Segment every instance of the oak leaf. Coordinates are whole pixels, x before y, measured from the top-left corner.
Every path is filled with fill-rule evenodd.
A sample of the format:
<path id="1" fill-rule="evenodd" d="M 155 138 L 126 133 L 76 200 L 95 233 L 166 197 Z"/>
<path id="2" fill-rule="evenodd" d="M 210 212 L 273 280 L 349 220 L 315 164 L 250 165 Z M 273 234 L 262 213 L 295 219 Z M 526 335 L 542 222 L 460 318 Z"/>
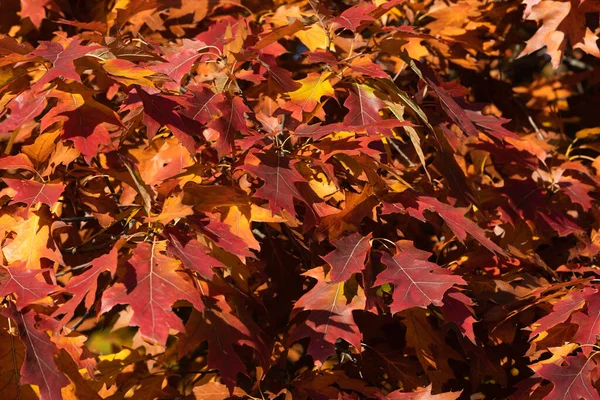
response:
<path id="1" fill-rule="evenodd" d="M 60 286 L 46 283 L 43 277 L 38 276 L 43 272 L 39 270 L 30 270 L 25 268 L 23 264 L 16 264 L 10 267 L 2 267 L 0 270 L 0 296 L 6 296 L 10 294 L 16 294 L 16 306 L 18 311 L 28 305 L 35 303 L 41 303 L 50 294 L 58 290 Z M 44 302 L 51 305 L 52 302 Z"/>
<path id="2" fill-rule="evenodd" d="M 172 305 L 178 300 L 186 300 L 199 310 L 203 310 L 204 306 L 200 299 L 200 294 L 193 284 L 184 278 L 180 262 L 166 255 L 166 241 L 159 242 L 155 241 L 151 243 L 141 243 L 137 245 L 129 262 L 132 268 L 128 272 L 123 283 L 118 283 L 103 293 L 101 310 L 103 314 L 119 304 L 131 304 L 133 315 L 130 322 L 132 326 L 139 326 L 142 336 L 154 342 L 164 345 L 167 340 L 170 328 L 182 332 L 184 328 L 180 319 L 172 310 Z"/>
<path id="3" fill-rule="evenodd" d="M 61 196 L 65 188 L 65 185 L 61 183 L 41 183 L 34 181 L 3 178 L 4 182 L 12 189 L 16 192 L 13 201 L 26 203 L 28 207 L 41 203 L 52 206 L 56 203 Z"/>
<path id="4" fill-rule="evenodd" d="M 415 248 L 412 242 L 403 240 L 396 244 L 398 251 L 393 257 L 387 253 L 383 253 L 382 263 L 387 266 L 386 270 L 378 274 L 374 285 L 378 286 L 387 283 L 394 283 L 394 290 L 393 301 L 389 309 L 394 313 L 413 307 L 426 307 L 431 304 L 441 306 L 446 291 L 455 285 L 467 284 L 463 279 L 427 260 L 431 254 L 425 251 Z"/>
<path id="5" fill-rule="evenodd" d="M 19 333 L 19 337 L 26 348 L 25 359 L 20 371 L 22 384 L 33 384 L 38 386 L 40 391 L 40 400 L 62 400 L 61 388 L 69 384 L 69 381 L 62 372 L 58 370 L 54 357 L 58 353 L 58 349 L 45 332 L 40 332 L 36 327 L 35 311 L 29 311 L 25 313 L 17 311 L 13 304 L 3 310 L 2 314 L 16 322 Z"/>
<path id="6" fill-rule="evenodd" d="M 600 399 L 600 396 L 592 383 L 593 376 L 595 376 L 596 363 L 591 359 L 579 354 L 580 355 L 564 357 L 559 363 L 543 363 L 535 367 L 536 374 L 549 381 L 553 384 L 553 390 L 548 394 L 548 398 L 566 398 L 567 396 L 571 398 L 581 398 L 593 400 Z"/>
<path id="7" fill-rule="evenodd" d="M 294 330 L 292 337 L 295 341 L 304 337 L 310 337 L 311 341 L 307 353 L 313 356 L 316 362 L 321 364 L 330 356 L 334 354 L 336 340 L 342 339 L 353 345 L 357 349 L 361 350 L 361 334 L 354 320 L 353 311 L 364 309 L 365 299 L 363 289 L 353 280 L 342 282 L 333 282 L 327 279 L 325 269 L 317 268 L 303 274 L 317 280 L 316 285 L 301 297 L 296 303 L 294 309 L 297 313 L 302 310 L 310 310 L 305 322 Z"/>
<path id="8" fill-rule="evenodd" d="M 344 281 L 350 278 L 352 274 L 361 272 L 365 266 L 365 258 L 371 247 L 370 241 L 373 234 L 362 236 L 358 232 L 340 239 L 336 240 L 331 243 L 337 248 L 322 258 L 332 267 L 330 275 L 330 281 L 334 283 Z"/>
<path id="9" fill-rule="evenodd" d="M 75 69 L 74 61 L 85 56 L 92 51 L 102 48 L 97 45 L 81 46 L 82 39 L 72 39 L 66 46 L 57 42 L 41 42 L 41 44 L 31 55 L 35 57 L 40 57 L 51 62 L 53 66 L 45 73 L 46 74 L 31 87 L 37 90 L 47 83 L 58 77 L 73 80 L 82 83 L 81 78 Z"/>

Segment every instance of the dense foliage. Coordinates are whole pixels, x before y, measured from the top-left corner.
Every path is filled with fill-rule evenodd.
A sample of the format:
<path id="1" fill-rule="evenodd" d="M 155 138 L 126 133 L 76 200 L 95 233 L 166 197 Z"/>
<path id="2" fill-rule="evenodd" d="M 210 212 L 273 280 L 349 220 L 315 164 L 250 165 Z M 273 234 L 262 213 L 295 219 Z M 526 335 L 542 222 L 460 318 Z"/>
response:
<path id="1" fill-rule="evenodd" d="M 599 0 L 390 0 L 345 1 L 221 0 L 3 0 L 0 7 L 0 291 L 0 390 L 3 399 L 247 399 L 599 399 L 600 282 L 596 263 L 600 250 L 600 213 L 597 207 L 600 178 L 600 99 Z"/>

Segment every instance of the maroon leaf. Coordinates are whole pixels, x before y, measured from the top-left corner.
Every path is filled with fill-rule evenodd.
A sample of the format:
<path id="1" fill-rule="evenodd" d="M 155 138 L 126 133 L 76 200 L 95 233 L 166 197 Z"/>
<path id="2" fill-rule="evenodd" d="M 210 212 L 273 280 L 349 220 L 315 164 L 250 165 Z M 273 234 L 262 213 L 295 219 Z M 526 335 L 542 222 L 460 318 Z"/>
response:
<path id="1" fill-rule="evenodd" d="M 411 205 L 407 207 L 409 215 L 422 221 L 426 220 L 423 214 L 423 210 L 430 210 L 437 213 L 454 233 L 458 239 L 462 242 L 466 239 L 467 233 L 469 234 L 489 250 L 501 255 L 505 255 L 505 252 L 497 245 L 485 236 L 485 232 L 476 224 L 463 216 L 469 208 L 456 208 L 441 202 L 434 198 L 421 196 L 417 200 L 417 208 Z"/>
<path id="2" fill-rule="evenodd" d="M 216 145 L 217 152 L 220 158 L 230 154 L 235 147 L 234 142 L 236 132 L 246 133 L 250 132 L 246 124 L 246 119 L 245 115 L 251 111 L 245 104 L 241 97 L 233 97 L 229 106 L 225 105 L 222 110 L 223 114 L 221 118 L 212 120 L 207 124 L 210 128 L 218 133 L 218 139 Z"/>
<path id="3" fill-rule="evenodd" d="M 313 356 L 316 361 L 322 364 L 328 357 L 334 354 L 336 340 L 341 339 L 345 340 L 360 351 L 361 334 L 354 320 L 353 311 L 364 309 L 365 299 L 362 289 L 352 281 L 336 283 L 330 281 L 325 278 L 325 271 L 320 267 L 307 272 L 304 275 L 317 279 L 317 284 L 297 301 L 295 305 L 295 311 L 311 310 L 305 322 L 294 330 L 291 339 L 296 340 L 305 337 L 310 337 L 311 341 L 307 353 Z"/>
<path id="4" fill-rule="evenodd" d="M 283 209 L 295 215 L 293 199 L 303 200 L 301 195 L 294 183 L 307 181 L 297 172 L 294 166 L 290 163 L 288 158 L 277 156 L 273 157 L 274 159 L 261 156 L 264 162 L 269 162 L 258 165 L 246 165 L 242 168 L 257 176 L 264 181 L 264 185 L 257 189 L 255 196 L 269 201 L 269 206 L 272 212 L 276 213 Z"/>
<path id="5" fill-rule="evenodd" d="M 179 348 L 180 357 L 188 353 L 204 341 L 208 341 L 209 352 L 208 359 L 209 368 L 217 368 L 220 372 L 226 385 L 231 392 L 236 385 L 236 377 L 238 373 L 246 374 L 246 367 L 235 349 L 234 345 L 241 346 L 246 345 L 260 353 L 264 350 L 263 346 L 246 325 L 234 314 L 232 308 L 226 303 L 224 295 L 214 295 L 210 298 L 215 302 L 215 306 L 205 310 L 204 314 L 194 311 L 186 324 L 186 338 L 181 340 Z"/>
<path id="6" fill-rule="evenodd" d="M 461 277 L 452 275 L 452 273 L 427 260 L 432 254 L 418 249 L 409 241 L 399 241 L 397 245 L 398 253 L 392 257 L 387 253 L 383 253 L 382 263 L 388 267 L 377 276 L 374 286 L 378 286 L 387 283 L 394 284 L 393 302 L 390 307 L 391 311 L 395 313 L 411 307 L 425 307 L 431 304 L 441 306 L 445 292 L 453 286 L 467 283 Z"/>
<path id="7" fill-rule="evenodd" d="M 21 368 L 21 384 L 33 384 L 39 386 L 40 396 L 40 400 L 62 400 L 61 388 L 68 385 L 69 381 L 62 372 L 58 370 L 54 357 L 58 352 L 57 347 L 51 341 L 47 334 L 36 329 L 36 325 L 35 312 L 31 311 L 24 314 L 18 311 L 15 306 L 9 303 L 9 306 L 2 311 L 2 315 L 12 319 L 16 323 L 19 333 L 19 337 L 25 346 L 26 350 L 25 359 Z"/>
<path id="8" fill-rule="evenodd" d="M 358 233 L 354 233 L 341 239 L 331 242 L 337 249 L 322 257 L 332 268 L 330 275 L 330 281 L 333 283 L 344 281 L 350 278 L 353 273 L 358 273 L 362 271 L 365 265 L 365 258 L 371 247 L 370 241 L 372 236 L 371 234 L 363 236 Z"/>
<path id="9" fill-rule="evenodd" d="M 196 154 L 196 145 L 194 139 L 188 132 L 188 127 L 176 110 L 179 104 L 172 99 L 159 94 L 149 94 L 139 87 L 135 88 L 143 103 L 144 109 L 144 123 L 148 130 L 148 134 L 149 138 L 153 138 L 156 134 L 161 126 L 165 126 L 169 128 L 182 145 L 192 154 Z"/>
<path id="10" fill-rule="evenodd" d="M 565 398 L 593 400 L 600 399 L 597 391 L 592 384 L 592 370 L 596 367 L 596 363 L 581 354 L 567 357 L 562 360 L 566 365 L 561 365 L 553 363 L 546 363 L 536 370 L 536 374 L 549 381 L 553 384 L 553 389 L 546 397 L 551 399 L 556 398 Z"/>

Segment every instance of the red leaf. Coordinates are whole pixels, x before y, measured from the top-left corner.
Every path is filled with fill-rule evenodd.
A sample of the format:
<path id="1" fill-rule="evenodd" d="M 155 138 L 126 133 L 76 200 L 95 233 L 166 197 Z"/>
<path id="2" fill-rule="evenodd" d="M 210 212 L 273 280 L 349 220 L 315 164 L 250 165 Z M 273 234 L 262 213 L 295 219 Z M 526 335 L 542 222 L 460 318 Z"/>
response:
<path id="1" fill-rule="evenodd" d="M 587 303 L 586 312 L 580 311 L 574 313 L 571 317 L 571 322 L 578 325 L 578 329 L 573 339 L 574 342 L 580 344 L 583 352 L 587 357 L 592 353 L 593 349 L 592 345 L 596 344 L 597 338 L 600 333 L 600 297 L 596 289 L 586 288 L 584 291 L 584 296 Z"/>
<path id="2" fill-rule="evenodd" d="M 184 76 L 189 73 L 192 66 L 201 55 L 194 49 L 187 48 L 169 55 L 167 57 L 168 62 L 155 65 L 150 67 L 150 69 L 156 72 L 165 74 L 179 84 Z"/>
<path id="3" fill-rule="evenodd" d="M 72 141 L 74 146 L 85 156 L 89 158 L 97 155 L 100 147 L 112 145 L 109 133 L 105 124 L 121 127 L 122 123 L 116 113 L 109 107 L 94 100 L 93 96 L 96 92 L 77 84 L 71 84 L 65 91 L 53 90 L 50 96 L 58 99 L 58 104 L 54 107 L 42 118 L 40 129 L 43 131 L 56 122 L 63 121 L 61 138 Z"/>
<path id="4" fill-rule="evenodd" d="M 184 279 L 184 275 L 180 270 L 180 262 L 165 255 L 166 242 L 156 242 L 150 243 L 139 243 L 133 251 L 133 256 L 129 261 L 132 267 L 125 279 L 125 283 L 117 283 L 105 292 L 102 299 L 101 313 L 105 313 L 118 304 L 130 304 L 133 311 L 131 325 L 140 327 L 140 332 L 143 337 L 162 345 L 166 343 L 169 333 L 169 329 L 183 331 L 183 325 L 180 319 L 172 310 L 172 305 L 178 300 L 187 300 L 197 309 L 201 311 L 204 307 L 200 299 L 200 294 L 193 284 Z"/>
<path id="5" fill-rule="evenodd" d="M 40 270 L 29 270 L 22 264 L 17 264 L 13 266 L 1 268 L 2 274 L 0 277 L 0 296 L 6 296 L 12 293 L 17 295 L 16 306 L 19 311 L 24 307 L 46 297 L 51 293 L 57 291 L 58 286 L 49 284 L 42 278 L 38 276 L 42 271 Z"/>
<path id="6" fill-rule="evenodd" d="M 600 399 L 597 391 L 592 383 L 592 371 L 596 368 L 596 363 L 581 354 L 567 357 L 562 360 L 566 365 L 562 365 L 551 363 L 547 363 L 536 369 L 537 374 L 543 378 L 553 383 L 553 388 L 546 398 L 552 399 L 557 398 L 567 398 L 593 400 Z"/>
<path id="7" fill-rule="evenodd" d="M 37 49 L 31 53 L 32 56 L 41 57 L 53 63 L 53 66 L 47 71 L 45 75 L 31 87 L 36 90 L 59 76 L 65 79 L 71 79 L 81 83 L 82 82 L 80 76 L 75 69 L 74 60 L 81 58 L 93 51 L 101 48 L 101 46 L 94 45 L 86 46 L 81 46 L 82 39 L 74 39 L 65 47 L 60 43 L 43 41 Z"/>
<path id="8" fill-rule="evenodd" d="M 236 385 L 236 377 L 238 373 L 246 374 L 246 367 L 235 349 L 235 345 L 239 346 L 246 345 L 258 351 L 263 351 L 261 344 L 257 342 L 256 337 L 240 319 L 233 314 L 233 309 L 226 303 L 224 295 L 210 296 L 215 303 L 214 307 L 205 309 L 204 313 L 193 312 L 186 325 L 186 339 L 181 340 L 179 348 L 180 357 L 189 353 L 199 344 L 206 340 L 209 348 L 208 362 L 209 368 L 217 368 L 220 372 L 226 385 L 231 393 Z"/>
<path id="9" fill-rule="evenodd" d="M 467 136 L 478 137 L 478 131 L 466 112 L 454 99 L 451 93 L 448 92 L 445 88 L 434 83 L 435 82 L 431 79 L 427 77 L 425 79 L 428 85 L 437 96 L 444 110 L 453 122 L 460 127 Z"/>
<path id="10" fill-rule="evenodd" d="M 323 363 L 328 357 L 335 353 L 335 344 L 338 339 L 345 340 L 359 350 L 361 349 L 361 334 L 354 320 L 353 311 L 365 309 L 365 298 L 362 289 L 353 281 L 336 283 L 325 279 L 325 271 L 320 267 L 307 272 L 303 275 L 317 279 L 317 284 L 296 302 L 294 310 L 311 310 L 305 322 L 294 330 L 291 340 L 297 340 L 304 337 L 310 337 L 311 341 L 307 353 L 313 356 L 315 362 Z"/>
<path id="11" fill-rule="evenodd" d="M 16 154 L 18 155 L 0 158 L 0 170 L 13 169 L 25 169 L 34 172 L 35 170 L 31 161 L 28 156 L 22 153 Z"/>
<path id="12" fill-rule="evenodd" d="M 394 283 L 393 301 L 390 307 L 392 314 L 412 307 L 426 307 L 431 304 L 439 306 L 443 304 L 443 298 L 446 291 L 455 285 L 467 284 L 462 278 L 455 276 L 449 271 L 440 267 L 436 264 L 427 261 L 431 253 L 417 249 L 410 241 L 399 241 L 397 245 L 398 253 L 392 257 L 387 253 L 383 253 L 382 263 L 388 267 L 377 276 L 374 286 L 379 286 L 385 283 Z"/>
<path id="13" fill-rule="evenodd" d="M 493 137 L 499 140 L 504 140 L 507 138 L 517 139 L 520 140 L 520 137 L 516 134 L 506 129 L 502 125 L 510 122 L 510 120 L 496 117 L 492 115 L 483 115 L 470 110 L 464 110 L 471 121 L 479 126 L 489 134 Z"/>
<path id="14" fill-rule="evenodd" d="M 183 114 L 194 120 L 204 124 L 222 115 L 224 106 L 224 95 L 221 93 L 214 93 L 209 87 L 197 85 L 188 88 L 193 97 L 187 101 Z"/>
<path id="15" fill-rule="evenodd" d="M 146 92 L 138 86 L 136 90 L 143 103 L 144 109 L 144 123 L 148 130 L 148 137 L 153 138 L 156 134 L 161 126 L 165 126 L 169 128 L 173 134 L 193 156 L 196 152 L 196 145 L 192 136 L 187 132 L 188 128 L 182 118 L 175 110 L 180 105 L 169 97 L 164 96 L 160 94 L 150 94 Z"/>
<path id="16" fill-rule="evenodd" d="M 206 253 L 210 251 L 210 249 L 196 240 L 192 239 L 184 246 L 179 242 L 175 236 L 170 235 L 170 241 L 168 247 L 169 252 L 171 253 L 181 260 L 184 266 L 190 270 L 198 272 L 204 279 L 212 280 L 214 273 L 211 267 L 227 268 L 219 261 Z"/>
<path id="17" fill-rule="evenodd" d="M 583 307 L 585 303 L 583 292 L 573 292 L 567 297 L 562 299 L 553 306 L 552 312 L 536 321 L 536 326 L 530 334 L 530 339 L 532 338 L 541 332 L 546 331 L 559 324 L 566 321 L 570 317 L 572 313 Z"/>
<path id="18" fill-rule="evenodd" d="M 331 19 L 331 22 L 336 23 L 343 28 L 354 31 L 361 25 L 363 21 L 372 21 L 375 19 L 368 14 L 377 8 L 372 4 L 360 4 L 349 8 L 340 14 L 340 16 L 335 18 Z"/>
<path id="19" fill-rule="evenodd" d="M 504 251 L 497 245 L 485 236 L 485 232 L 476 224 L 464 216 L 469 208 L 457 208 L 441 202 L 434 198 L 420 196 L 416 201 L 418 205 L 416 207 L 412 204 L 407 206 L 408 212 L 411 216 L 424 222 L 426 220 L 423 214 L 423 210 L 430 210 L 435 212 L 440 216 L 461 242 L 464 242 L 468 233 L 489 250 L 501 255 L 506 255 Z"/>
<path id="20" fill-rule="evenodd" d="M 114 246 L 109 253 L 101 256 L 91 261 L 91 267 L 83 273 L 72 277 L 63 289 L 73 295 L 67 302 L 54 312 L 53 316 L 65 314 L 60 321 L 59 327 L 63 326 L 71 320 L 74 314 L 76 309 L 83 300 L 86 310 L 90 309 L 95 301 L 98 284 L 98 278 L 103 272 L 108 271 L 112 277 L 116 272 L 118 260 L 118 246 Z"/>
<path id="21" fill-rule="evenodd" d="M 50 0 L 20 0 L 21 4 L 21 20 L 28 17 L 36 28 L 40 28 L 42 22 L 46 17 L 46 12 L 44 7 L 53 2 Z"/>
<path id="22" fill-rule="evenodd" d="M 295 213 L 293 199 L 304 200 L 296 187 L 295 183 L 306 181 L 298 172 L 288 158 L 281 156 L 268 157 L 260 154 L 259 158 L 264 162 L 259 165 L 244 165 L 243 168 L 263 180 L 265 184 L 256 190 L 255 196 L 269 201 L 269 206 L 272 212 L 277 214 L 282 208 L 294 215 Z"/>
<path id="23" fill-rule="evenodd" d="M 352 126 L 353 125 L 365 126 L 370 125 L 379 121 L 382 119 L 379 114 L 379 110 L 385 106 L 382 100 L 374 94 L 373 90 L 365 85 L 360 85 L 356 84 L 350 92 L 348 97 L 345 102 L 344 105 L 349 111 L 344 120 L 344 124 Z"/>
<path id="24" fill-rule="evenodd" d="M 21 202 L 26 203 L 29 207 L 40 202 L 49 206 L 53 206 L 61 196 L 65 188 L 65 185 L 61 183 L 53 183 L 45 184 L 34 181 L 29 181 L 14 179 L 2 178 L 9 187 L 17 192 L 13 199 L 16 202 Z"/>
<path id="25" fill-rule="evenodd" d="M 473 325 L 476 321 L 473 310 L 474 302 L 466 295 L 460 292 L 451 291 L 446 293 L 443 302 L 442 312 L 446 320 L 454 322 L 459 328 L 463 335 L 476 344 L 475 334 Z"/>
<path id="26" fill-rule="evenodd" d="M 17 325 L 20 339 L 24 344 L 26 348 L 26 352 L 25 359 L 21 368 L 21 384 L 33 384 L 38 386 L 40 391 L 40 400 L 62 400 L 61 388 L 69 384 L 69 380 L 58 369 L 54 357 L 58 352 L 56 346 L 44 332 L 40 332 L 36 328 L 35 312 L 30 311 L 25 314 L 18 312 L 14 306 L 9 303 L 9 306 L 2 311 L 2 315 L 12 319 Z"/>
<path id="27" fill-rule="evenodd" d="M 378 397 L 382 400 L 455 400 L 459 398 L 462 392 L 447 392 L 439 394 L 434 395 L 431 393 L 432 389 L 431 383 L 428 387 L 417 390 L 413 392 L 405 392 L 398 390 L 392 392 L 384 396 L 380 394 Z"/>
<path id="28" fill-rule="evenodd" d="M 224 105 L 222 109 L 223 114 L 221 118 L 212 120 L 207 126 L 219 134 L 216 146 L 217 151 L 220 158 L 229 155 L 235 147 L 234 142 L 236 132 L 248 133 L 249 130 L 246 124 L 246 119 L 245 114 L 252 112 L 245 104 L 241 97 L 233 97 L 231 100 L 231 106 Z"/>
<path id="29" fill-rule="evenodd" d="M 9 116 L 0 123 L 0 135 L 13 131 L 20 127 L 25 123 L 32 120 L 43 111 L 47 104 L 47 98 L 51 91 L 51 90 L 39 93 L 33 90 L 28 90 L 15 97 L 8 105 L 8 109 L 11 111 Z"/>
<path id="30" fill-rule="evenodd" d="M 211 219 L 206 225 L 202 225 L 200 229 L 204 235 L 210 239 L 218 246 L 231 253 L 241 257 L 246 257 L 253 256 L 253 253 L 248 249 L 246 244 L 243 239 L 237 236 L 230 231 L 230 226 L 222 222 Z"/>
<path id="31" fill-rule="evenodd" d="M 371 248 L 370 240 L 373 234 L 363 236 L 358 233 L 354 233 L 341 239 L 331 242 L 337 249 L 322 257 L 332 268 L 330 278 L 331 283 L 344 281 L 350 278 L 352 274 L 361 272 L 364 268 L 365 257 Z"/>
<path id="32" fill-rule="evenodd" d="M 585 184 L 578 180 L 573 178 L 567 177 L 562 177 L 558 183 L 559 188 L 560 187 L 561 191 L 568 195 L 572 202 L 575 203 L 580 204 L 586 211 L 591 209 L 593 205 L 592 203 L 593 199 L 588 193 L 594 190 L 596 187 L 589 185 Z"/>

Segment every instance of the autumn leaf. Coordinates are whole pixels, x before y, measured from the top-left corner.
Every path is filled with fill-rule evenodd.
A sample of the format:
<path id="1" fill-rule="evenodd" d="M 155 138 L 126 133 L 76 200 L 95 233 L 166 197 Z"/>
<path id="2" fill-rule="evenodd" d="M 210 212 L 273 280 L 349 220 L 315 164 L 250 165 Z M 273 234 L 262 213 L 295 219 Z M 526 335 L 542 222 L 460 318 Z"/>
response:
<path id="1" fill-rule="evenodd" d="M 182 218 L 193 214 L 193 210 L 192 206 L 188 205 L 182 203 L 183 193 L 176 196 L 172 196 L 165 199 L 161 213 L 156 216 L 149 217 L 148 220 L 150 222 L 159 222 L 165 225 L 177 218 Z"/>
<path id="2" fill-rule="evenodd" d="M 292 112 L 292 117 L 300 121 L 303 119 L 303 113 L 309 113 L 314 111 L 316 106 L 321 97 L 326 96 L 335 97 L 334 89 L 329 81 L 330 75 L 329 73 L 317 74 L 314 73 L 297 82 L 302 86 L 298 89 L 289 93 L 290 102 L 283 104 L 281 107 Z"/>
<path id="3" fill-rule="evenodd" d="M 357 84 L 350 93 L 344 105 L 349 111 L 344 120 L 344 123 L 349 126 L 358 125 L 366 126 L 377 122 L 382 119 L 379 114 L 379 110 L 385 106 L 384 102 L 376 96 L 372 89 L 365 85 L 359 85 Z"/>
<path id="4" fill-rule="evenodd" d="M 548 395 L 549 397 L 556 396 L 569 396 L 577 398 L 594 399 L 600 398 L 596 390 L 592 384 L 592 373 L 597 364 L 591 359 L 589 359 L 582 355 L 565 357 L 557 363 L 545 363 L 535 368 L 536 374 L 549 381 L 553 384 L 553 389 Z"/>
<path id="5" fill-rule="evenodd" d="M 14 238 L 2 248 L 6 260 L 10 264 L 17 262 L 22 262 L 27 269 L 41 269 L 43 258 L 64 264 L 62 256 L 58 250 L 54 241 L 50 234 L 50 222 L 45 214 L 39 212 L 37 213 L 31 213 L 28 218 L 13 224 L 10 228 L 15 234 Z"/>
<path id="6" fill-rule="evenodd" d="M 191 239 L 184 247 L 175 236 L 170 236 L 170 239 L 168 247 L 169 252 L 179 258 L 185 267 L 192 271 L 196 271 L 202 277 L 209 280 L 213 278 L 214 273 L 211 267 L 216 267 L 225 268 L 225 265 L 207 253 L 211 250 L 197 240 Z"/>
<path id="7" fill-rule="evenodd" d="M 59 309 L 54 314 L 54 316 L 63 315 L 60 321 L 60 326 L 69 322 L 75 314 L 76 309 L 83 300 L 85 308 L 89 310 L 95 302 L 98 285 L 98 279 L 101 274 L 108 271 L 113 277 L 116 271 L 118 259 L 118 247 L 114 247 L 111 252 L 94 259 L 89 264 L 90 268 L 83 273 L 70 278 L 64 289 L 67 292 L 71 293 L 72 297 Z M 87 266 L 85 263 L 81 265 Z"/>
<path id="8" fill-rule="evenodd" d="M 459 392 L 447 392 L 436 395 L 432 394 L 432 388 L 430 384 L 428 387 L 417 390 L 413 392 L 405 392 L 398 390 L 391 392 L 386 395 L 379 395 L 379 399 L 392 400 L 454 400 L 458 399 L 461 393 Z"/>
<path id="9" fill-rule="evenodd" d="M 204 308 L 197 290 L 189 281 L 185 279 L 178 260 L 169 257 L 164 253 L 166 249 L 166 242 L 156 242 L 151 243 L 141 243 L 133 250 L 133 256 L 129 262 L 131 268 L 123 281 L 116 284 L 103 294 L 101 312 L 105 313 L 118 304 L 131 304 L 133 313 L 130 324 L 139 327 L 142 335 L 146 338 L 160 344 L 165 344 L 171 329 L 183 331 L 183 324 L 179 318 L 172 310 L 172 305 L 178 300 L 188 300 L 198 311 Z"/>
<path id="10" fill-rule="evenodd" d="M 591 2 L 580 2 L 573 0 L 564 2 L 545 0 L 529 6 L 525 14 L 525 19 L 541 22 L 541 26 L 527 44 L 519 56 L 524 56 L 546 46 L 546 53 L 550 55 L 553 67 L 558 68 L 568 41 L 574 47 L 600 58 L 600 50 L 596 43 L 597 37 L 592 30 L 586 28 L 585 19 L 586 13 L 596 12 L 600 11 L 600 6 Z"/>
<path id="11" fill-rule="evenodd" d="M 294 310 L 311 310 L 305 322 L 294 330 L 292 337 L 295 341 L 304 337 L 311 337 L 308 353 L 321 364 L 334 353 L 336 341 L 342 339 L 353 345 L 356 349 L 360 349 L 361 334 L 354 320 L 353 311 L 363 309 L 365 304 L 364 293 L 355 281 L 341 282 L 333 282 L 325 278 L 325 269 L 319 268 L 309 271 L 305 275 L 318 280 L 316 285 L 296 302 Z"/>
<path id="12" fill-rule="evenodd" d="M 446 223 L 460 241 L 464 241 L 468 232 L 469 234 L 484 246 L 491 251 L 501 255 L 505 255 L 505 253 L 501 248 L 486 237 L 484 231 L 473 222 L 463 216 L 467 209 L 456 208 L 440 202 L 434 198 L 421 197 L 416 201 L 418 206 L 409 205 L 408 214 L 422 221 L 426 220 L 423 214 L 423 210 L 428 210 L 435 211 Z"/>
<path id="13" fill-rule="evenodd" d="M 25 181 L 21 180 L 4 178 L 4 182 L 12 189 L 16 192 L 14 199 L 15 202 L 21 202 L 26 203 L 28 207 L 41 203 L 52 206 L 56 203 L 62 194 L 65 188 L 65 185 L 58 183 L 53 183 L 45 184 L 34 181 Z"/>
<path id="14" fill-rule="evenodd" d="M 25 123 L 30 121 L 41 113 L 47 104 L 47 98 L 51 91 L 50 90 L 40 93 L 34 90 L 26 90 L 13 99 L 9 104 L 8 108 L 11 112 L 9 116 L 0 123 L 0 134 L 4 134 L 15 130 L 19 128 Z"/>
<path id="15" fill-rule="evenodd" d="M 330 281 L 334 283 L 344 281 L 350 278 L 352 274 L 361 272 L 365 266 L 365 258 L 371 247 L 370 241 L 372 235 L 363 236 L 358 233 L 355 233 L 344 238 L 336 240 L 331 243 L 337 248 L 322 258 L 332 267 L 330 275 Z"/>
<path id="16" fill-rule="evenodd" d="M 17 310 L 20 311 L 26 306 L 35 303 L 41 304 L 46 297 L 60 288 L 56 285 L 48 284 L 41 275 L 40 270 L 28 270 L 21 263 L 16 265 L 1 269 L 2 273 L 0 277 L 0 296 L 6 296 L 12 294 L 16 294 L 16 302 Z M 50 301 L 45 303 L 52 304 Z"/>
<path id="17" fill-rule="evenodd" d="M 289 159 L 278 155 L 271 156 L 267 155 L 259 155 L 259 159 L 263 162 L 259 165 L 245 165 L 244 169 L 262 179 L 264 183 L 256 192 L 256 196 L 269 201 L 269 206 L 272 212 L 276 213 L 283 209 L 295 215 L 293 199 L 295 198 L 302 201 L 303 199 L 295 184 L 306 180 L 298 173 L 293 164 L 290 165 Z"/>
<path id="18" fill-rule="evenodd" d="M 65 79 L 70 79 L 81 83 L 81 78 L 75 69 L 74 60 L 84 57 L 89 53 L 102 47 L 96 45 L 82 46 L 82 40 L 78 39 L 72 39 L 65 47 L 63 44 L 55 42 L 43 42 L 40 47 L 30 54 L 35 57 L 39 57 L 51 62 L 52 66 L 41 79 L 36 82 L 33 88 L 37 90 L 47 83 L 58 77 Z"/>
<path id="19" fill-rule="evenodd" d="M 175 82 L 180 83 L 182 78 L 189 72 L 192 66 L 201 55 L 196 49 L 192 49 L 186 48 L 179 52 L 171 54 L 166 57 L 168 62 L 156 65 L 151 67 L 151 70 L 158 73 L 162 73 L 172 78 Z"/>
<path id="20" fill-rule="evenodd" d="M 31 311 L 24 313 L 17 311 L 15 307 L 11 305 L 3 310 L 2 314 L 7 317 L 12 319 L 16 324 L 19 332 L 19 338 L 26 347 L 25 359 L 20 371 L 21 377 L 21 383 L 38 385 L 41 400 L 57 400 L 62 399 L 61 388 L 69 384 L 69 381 L 62 372 L 57 369 L 54 357 L 58 352 L 56 347 L 45 332 L 41 332 L 36 329 L 35 311 Z"/>
<path id="21" fill-rule="evenodd" d="M 600 331 L 597 260 L 600 254 L 600 127 L 597 119 L 599 58 L 597 0 L 276 1 L 121 0 L 105 2 L 22 0 L 2 2 L 0 20 L 0 293 L 4 308 L 0 324 L 0 392 L 10 399 L 192 398 L 317 399 L 598 398 L 596 352 Z"/>
<path id="22" fill-rule="evenodd" d="M 237 373 L 246 373 L 246 367 L 235 349 L 235 345 L 246 345 L 259 351 L 259 347 L 255 341 L 253 333 L 234 315 L 233 311 L 226 301 L 223 295 L 214 295 L 216 306 L 205 310 L 204 315 L 194 312 L 186 325 L 186 333 L 189 339 L 182 341 L 179 350 L 182 355 L 187 353 L 195 344 L 207 340 L 210 348 L 208 362 L 211 367 L 218 368 L 223 376 L 225 383 L 231 395 L 234 390 Z"/>
<path id="23" fill-rule="evenodd" d="M 448 271 L 428 261 L 430 253 L 417 249 L 410 241 L 401 241 L 396 244 L 398 251 L 393 257 L 387 253 L 383 253 L 382 262 L 387 268 L 378 275 L 374 285 L 378 286 L 387 283 L 394 283 L 394 290 L 393 301 L 390 307 L 392 312 L 395 313 L 411 307 L 425 307 L 431 304 L 441 306 L 443 302 L 444 293 L 453 286 L 467 283 L 461 278 L 453 275 Z"/>
<path id="24" fill-rule="evenodd" d="M 51 0 L 21 0 L 21 19 L 29 18 L 35 27 L 39 29 L 41 25 L 43 20 L 46 19 L 46 12 L 44 7 L 52 4 L 54 2 Z"/>

